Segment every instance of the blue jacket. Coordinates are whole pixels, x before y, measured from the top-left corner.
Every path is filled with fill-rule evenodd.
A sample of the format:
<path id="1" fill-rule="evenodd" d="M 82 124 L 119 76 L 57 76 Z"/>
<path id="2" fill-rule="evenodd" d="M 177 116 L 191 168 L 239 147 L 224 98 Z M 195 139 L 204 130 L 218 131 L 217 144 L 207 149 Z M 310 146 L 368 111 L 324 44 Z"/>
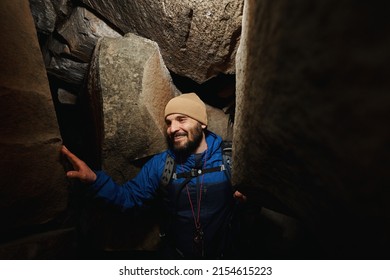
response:
<path id="1" fill-rule="evenodd" d="M 195 252 L 193 239 L 195 230 L 194 218 L 199 220 L 203 228 L 204 252 L 204 257 L 217 258 L 223 255 L 227 240 L 234 203 L 231 184 L 226 173 L 222 171 L 218 171 L 193 177 L 180 191 L 178 189 L 185 178 L 173 179 L 165 189 L 168 197 L 166 206 L 171 216 L 168 228 L 168 235 L 174 247 L 186 257 L 198 257 Z M 168 152 L 174 158 L 176 165 L 176 173 L 186 172 L 194 168 L 204 169 L 221 166 L 223 164 L 221 147 L 222 141 L 221 137 L 209 131 L 206 131 L 206 140 L 208 149 L 199 155 L 191 155 L 185 158 L 178 158 L 170 149 L 156 155 L 145 164 L 136 177 L 122 185 L 118 185 L 107 175 L 102 171 L 97 171 L 97 179 L 91 186 L 92 190 L 96 192 L 96 197 L 101 198 L 110 203 L 118 206 L 123 210 L 143 205 L 147 201 L 156 197 Z"/>

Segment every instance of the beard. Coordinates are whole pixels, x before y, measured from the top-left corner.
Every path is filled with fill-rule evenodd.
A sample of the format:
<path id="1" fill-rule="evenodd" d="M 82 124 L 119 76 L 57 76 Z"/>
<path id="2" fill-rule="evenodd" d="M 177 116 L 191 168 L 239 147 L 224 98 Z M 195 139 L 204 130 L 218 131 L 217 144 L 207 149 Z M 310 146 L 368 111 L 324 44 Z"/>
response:
<path id="1" fill-rule="evenodd" d="M 175 134 L 167 136 L 168 147 L 176 153 L 185 156 L 187 156 L 193 153 L 199 146 L 202 140 L 203 134 L 203 130 L 200 124 L 198 122 L 197 125 L 186 132 L 176 132 Z M 187 137 L 187 141 L 183 144 L 174 142 L 174 137 L 177 136 L 183 136 Z"/>

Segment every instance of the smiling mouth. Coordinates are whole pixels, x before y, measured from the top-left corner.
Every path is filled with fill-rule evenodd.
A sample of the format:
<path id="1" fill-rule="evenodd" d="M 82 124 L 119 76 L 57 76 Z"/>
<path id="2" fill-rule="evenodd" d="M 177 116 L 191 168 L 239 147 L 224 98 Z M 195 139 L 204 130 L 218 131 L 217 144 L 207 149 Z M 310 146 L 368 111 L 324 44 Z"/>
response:
<path id="1" fill-rule="evenodd" d="M 186 137 L 188 135 L 184 134 L 176 134 L 175 136 L 174 134 L 173 140 L 176 142 L 180 141 Z"/>

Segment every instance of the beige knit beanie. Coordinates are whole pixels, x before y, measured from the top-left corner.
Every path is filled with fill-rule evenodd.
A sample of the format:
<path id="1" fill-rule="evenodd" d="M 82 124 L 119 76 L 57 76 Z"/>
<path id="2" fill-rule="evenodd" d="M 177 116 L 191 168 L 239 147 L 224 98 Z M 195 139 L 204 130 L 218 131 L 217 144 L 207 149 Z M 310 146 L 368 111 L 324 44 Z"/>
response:
<path id="1" fill-rule="evenodd" d="M 207 125 L 207 116 L 206 107 L 203 101 L 198 97 L 196 93 L 184 93 L 180 95 L 171 99 L 167 104 L 165 108 L 165 119 L 169 115 L 174 113 L 186 115 L 200 122 L 205 125 Z"/>

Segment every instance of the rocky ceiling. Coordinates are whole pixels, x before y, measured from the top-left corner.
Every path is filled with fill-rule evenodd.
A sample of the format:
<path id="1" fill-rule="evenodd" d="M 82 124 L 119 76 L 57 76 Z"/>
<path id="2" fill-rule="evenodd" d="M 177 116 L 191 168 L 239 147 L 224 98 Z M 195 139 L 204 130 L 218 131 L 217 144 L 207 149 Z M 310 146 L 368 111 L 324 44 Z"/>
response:
<path id="1" fill-rule="evenodd" d="M 73 94 L 77 94 L 86 76 L 94 47 L 99 39 L 103 37 L 120 37 L 127 33 L 133 33 L 156 42 L 160 48 L 165 64 L 184 91 L 190 88 L 203 92 L 205 96 L 210 95 L 210 87 L 212 92 L 221 91 L 220 96 L 231 94 L 234 77 L 229 77 L 235 74 L 235 56 L 238 46 L 241 30 L 243 0 L 204 1 L 196 0 L 177 1 L 173 0 L 155 1 L 151 0 L 141 1 L 96 1 L 82 0 L 78 1 L 64 0 L 59 1 L 43 0 L 30 0 L 30 5 L 37 29 L 48 74 L 60 84 Z M 218 84 L 230 85 L 229 92 L 221 86 L 217 87 L 209 80 L 218 76 Z M 60 98 L 66 98 L 63 91 L 58 93 Z M 209 96 L 209 101 L 214 100 Z"/>

